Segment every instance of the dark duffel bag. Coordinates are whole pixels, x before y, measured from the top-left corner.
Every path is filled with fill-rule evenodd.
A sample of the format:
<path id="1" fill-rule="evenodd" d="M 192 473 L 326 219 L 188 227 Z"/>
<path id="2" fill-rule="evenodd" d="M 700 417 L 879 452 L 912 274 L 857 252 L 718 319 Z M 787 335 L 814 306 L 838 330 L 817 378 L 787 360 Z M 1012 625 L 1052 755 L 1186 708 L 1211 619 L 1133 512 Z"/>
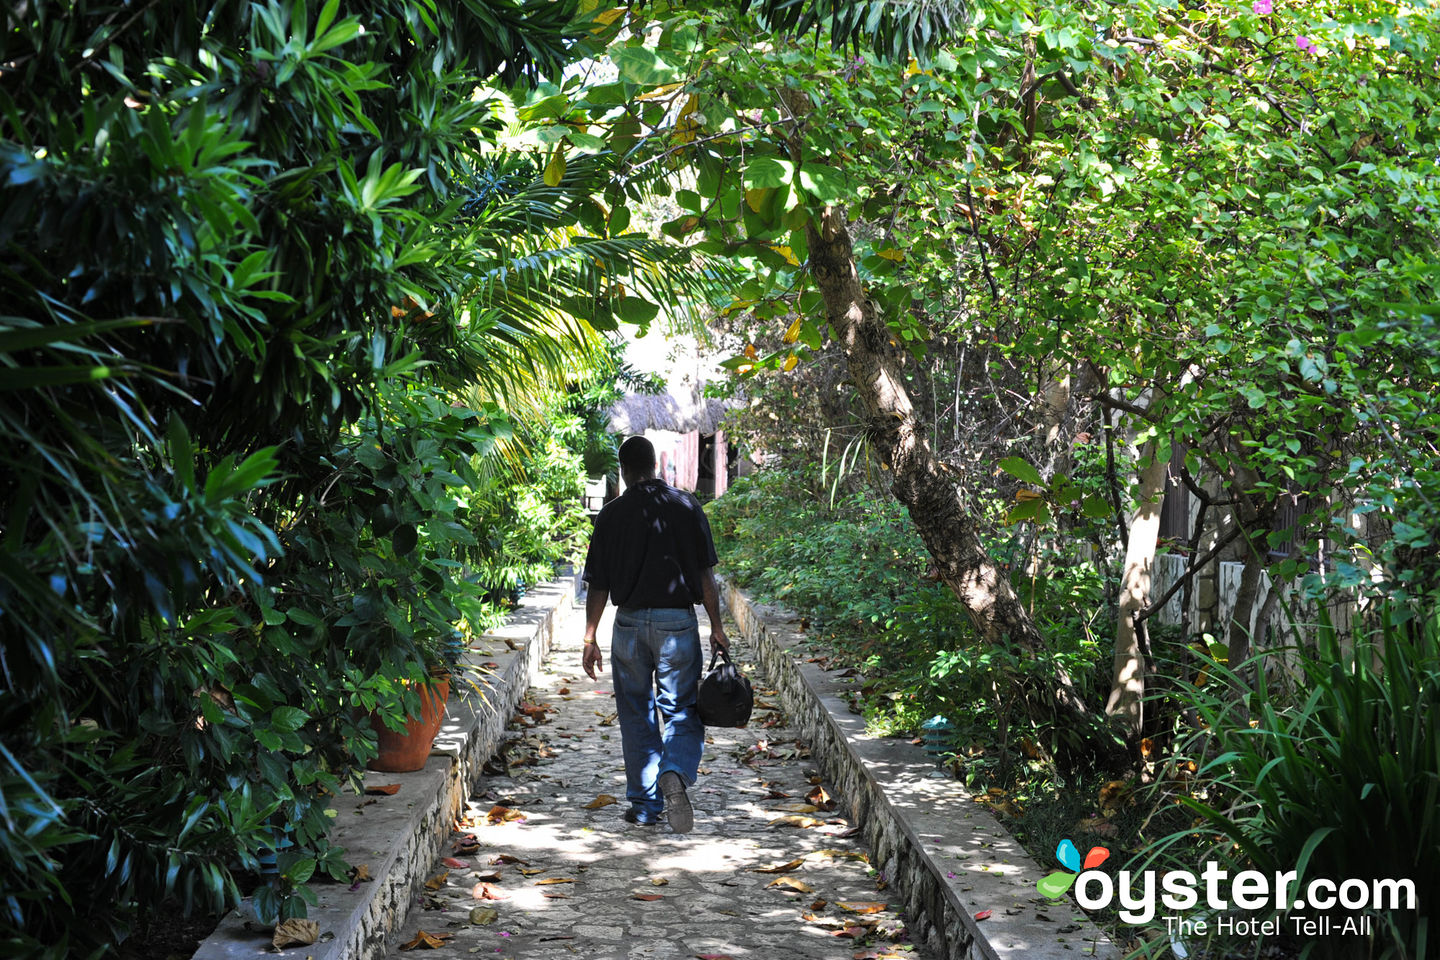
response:
<path id="1" fill-rule="evenodd" d="M 708 727 L 743 727 L 747 725 L 753 709 L 753 692 L 750 682 L 731 661 L 727 651 L 717 649 L 712 655 L 709 668 L 700 680 L 697 699 L 699 716 L 703 724 Z M 721 657 L 725 661 L 717 667 L 716 660 Z"/>

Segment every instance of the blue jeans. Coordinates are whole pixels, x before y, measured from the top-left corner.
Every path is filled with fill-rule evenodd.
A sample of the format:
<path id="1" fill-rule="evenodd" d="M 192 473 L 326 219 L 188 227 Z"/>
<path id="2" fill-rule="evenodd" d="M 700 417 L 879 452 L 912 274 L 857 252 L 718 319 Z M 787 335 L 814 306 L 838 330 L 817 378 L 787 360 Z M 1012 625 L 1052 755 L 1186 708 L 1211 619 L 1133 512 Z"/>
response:
<path id="1" fill-rule="evenodd" d="M 627 797 L 633 809 L 649 822 L 657 819 L 665 804 L 656 784 L 661 773 L 676 771 L 688 786 L 695 782 L 705 737 L 696 704 L 698 683 L 702 667 L 698 621 L 693 609 L 641 609 L 623 608 L 616 611 L 612 635 L 611 666 L 627 781 Z"/>

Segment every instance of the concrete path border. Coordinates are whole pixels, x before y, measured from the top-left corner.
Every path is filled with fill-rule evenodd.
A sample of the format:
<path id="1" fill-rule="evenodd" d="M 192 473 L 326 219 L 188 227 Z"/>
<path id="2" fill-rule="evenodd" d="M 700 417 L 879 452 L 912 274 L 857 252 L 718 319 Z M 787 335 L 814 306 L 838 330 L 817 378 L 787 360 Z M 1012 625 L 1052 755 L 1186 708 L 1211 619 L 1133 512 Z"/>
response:
<path id="1" fill-rule="evenodd" d="M 789 627 L 799 618 L 780 607 L 757 604 L 729 582 L 721 582 L 722 600 L 742 635 L 752 644 L 794 724 L 806 738 L 821 771 L 852 805 L 851 819 L 862 827 L 876 864 L 906 900 L 907 922 L 945 956 L 962 960 L 1061 960 L 1081 956 L 1118 960 L 1122 952 L 1068 899 L 1054 902 L 1038 894 L 1035 883 L 1052 870 L 1037 865 L 986 808 L 957 780 L 939 774 L 921 748 L 908 742 L 866 735 L 864 719 L 850 711 L 844 695 L 854 690 L 845 680 L 807 661 L 803 633 Z"/>
<path id="2" fill-rule="evenodd" d="M 311 946 L 289 948 L 283 955 L 302 956 L 309 960 L 363 960 L 384 954 L 407 912 L 481 772 L 481 767 L 501 743 L 506 726 L 544 660 L 553 639 L 576 613 L 574 579 L 567 578 L 533 588 L 503 626 L 484 637 L 468 655 L 468 663 L 482 671 L 477 690 L 452 692 L 445 721 L 425 769 L 412 773 L 367 773 L 365 785 L 400 784 L 400 790 L 382 803 L 368 802 L 371 798 L 346 795 L 335 800 L 336 819 L 331 841 L 344 848 L 350 864 L 366 864 L 373 879 L 354 889 L 341 885 L 318 885 L 319 902 L 308 914 L 320 926 L 321 940 Z M 227 915 L 194 955 L 194 960 L 233 960 L 273 955 L 269 937 L 246 928 L 245 903 Z"/>

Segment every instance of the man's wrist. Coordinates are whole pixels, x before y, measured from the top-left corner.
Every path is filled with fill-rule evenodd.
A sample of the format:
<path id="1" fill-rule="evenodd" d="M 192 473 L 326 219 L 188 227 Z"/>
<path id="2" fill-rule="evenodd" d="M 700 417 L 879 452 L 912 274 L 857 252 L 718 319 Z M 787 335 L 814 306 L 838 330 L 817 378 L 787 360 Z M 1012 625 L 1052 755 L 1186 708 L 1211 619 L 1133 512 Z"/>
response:
<path id="1" fill-rule="evenodd" d="M 598 646 L 598 641 L 592 638 L 592 639 L 584 639 L 584 645 L 594 645 Z"/>

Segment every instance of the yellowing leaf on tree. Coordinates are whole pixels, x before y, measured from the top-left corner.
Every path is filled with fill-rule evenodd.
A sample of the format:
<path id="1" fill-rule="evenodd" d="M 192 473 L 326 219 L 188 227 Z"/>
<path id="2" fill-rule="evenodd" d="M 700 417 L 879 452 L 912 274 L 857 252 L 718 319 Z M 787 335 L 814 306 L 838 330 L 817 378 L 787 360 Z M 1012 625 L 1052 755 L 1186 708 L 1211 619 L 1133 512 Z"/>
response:
<path id="1" fill-rule="evenodd" d="M 788 327 L 783 337 L 783 343 L 790 344 L 796 342 L 799 336 L 802 324 L 802 318 L 797 316 Z"/>
<path id="2" fill-rule="evenodd" d="M 1015 498 L 1017 502 L 1027 502 L 1042 499 L 1044 495 L 1027 489 L 1022 489 L 1016 492 Z"/>
<path id="3" fill-rule="evenodd" d="M 788 372 L 794 369 L 798 363 L 798 356 L 792 353 L 785 360 L 782 368 L 784 372 Z M 818 808 L 810 808 L 813 810 Z"/>
<path id="4" fill-rule="evenodd" d="M 905 258 L 905 253 L 897 248 L 890 247 L 876 251 L 876 255 L 883 259 L 895 262 L 903 262 Z"/>
<path id="5" fill-rule="evenodd" d="M 683 83 L 672 83 L 664 84 L 635 98 L 641 101 L 656 99 L 660 99 L 668 96 L 681 88 Z"/>
<path id="6" fill-rule="evenodd" d="M 597 12 L 593 18 L 594 21 L 607 26 L 611 25 L 626 12 L 626 8 L 622 7 L 618 7 Z"/>
<path id="7" fill-rule="evenodd" d="M 783 245 L 771 245 L 771 249 L 780 254 L 786 261 L 792 265 L 799 266 L 799 261 L 795 256 L 791 247 Z"/>
<path id="8" fill-rule="evenodd" d="M 680 233 L 684 235 L 694 231 L 700 225 L 700 219 L 695 216 L 688 216 L 680 223 Z"/>
<path id="9" fill-rule="evenodd" d="M 783 876 L 777 878 L 769 883 L 766 887 L 779 887 L 783 889 L 788 889 L 803 893 L 813 892 L 813 887 L 807 883 L 788 876 Z"/>
<path id="10" fill-rule="evenodd" d="M 753 188 L 744 190 L 745 200 L 747 204 L 753 212 L 759 213 L 766 202 L 773 188 Z"/>
<path id="11" fill-rule="evenodd" d="M 743 352 L 746 357 L 752 361 L 758 359 L 758 352 L 754 343 L 748 343 Z"/>
<path id="12" fill-rule="evenodd" d="M 612 795 L 604 794 L 600 794 L 593 800 L 584 806 L 584 809 L 594 810 L 602 808 L 606 806 L 618 803 L 618 799 Z"/>
<path id="13" fill-rule="evenodd" d="M 566 161 L 563 147 L 557 145 L 543 171 L 543 179 L 546 186 L 557 187 L 563 179 L 566 171 Z"/>
<path id="14" fill-rule="evenodd" d="M 675 129 L 674 140 L 678 143 L 689 143 L 695 139 L 700 129 L 700 124 L 693 116 L 698 110 L 698 98 L 692 93 L 687 98 L 678 115 Z"/>

